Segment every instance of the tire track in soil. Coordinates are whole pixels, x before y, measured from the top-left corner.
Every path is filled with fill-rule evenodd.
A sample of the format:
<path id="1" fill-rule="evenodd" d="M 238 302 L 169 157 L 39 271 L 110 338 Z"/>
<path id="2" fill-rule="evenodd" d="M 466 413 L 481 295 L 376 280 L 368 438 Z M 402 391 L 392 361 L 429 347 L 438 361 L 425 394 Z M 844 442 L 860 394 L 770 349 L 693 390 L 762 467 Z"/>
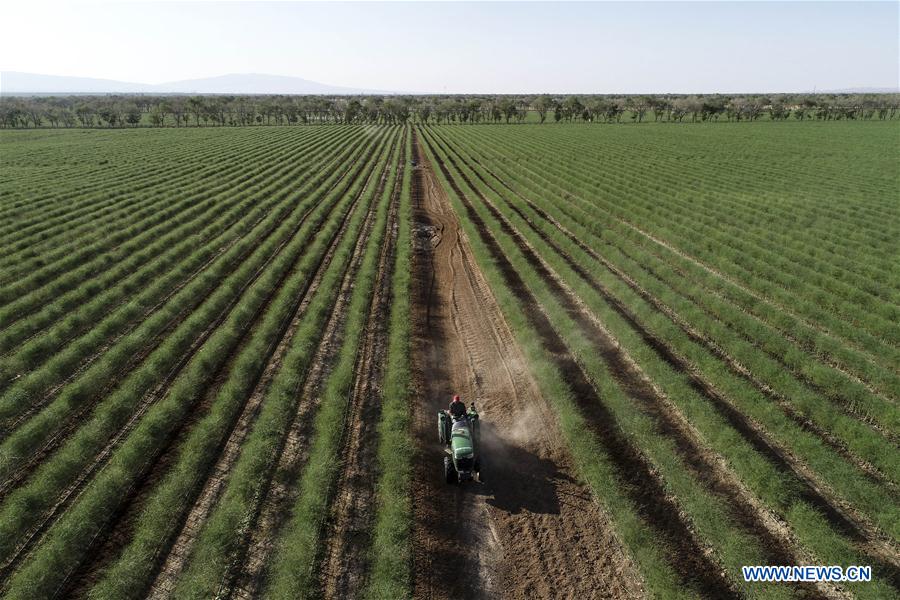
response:
<path id="1" fill-rule="evenodd" d="M 760 425 L 742 413 L 710 383 L 703 379 L 695 368 L 666 343 L 644 328 L 633 313 L 572 259 L 564 250 L 539 230 L 523 212 L 509 204 L 518 215 L 532 226 L 533 230 L 565 260 L 569 266 L 619 314 L 665 362 L 689 378 L 691 387 L 707 400 L 736 431 L 778 470 L 790 476 L 799 484 L 801 498 L 820 512 L 836 530 L 851 539 L 873 564 L 877 574 L 889 580 L 900 590 L 900 560 L 893 543 L 862 515 L 846 502 L 841 500 L 823 484 L 813 472 L 788 450 L 773 440 Z M 659 310 L 659 302 L 572 234 L 550 216 L 527 200 L 516 194 L 541 216 L 553 224 L 561 231 Z M 896 491 L 874 467 L 865 468 L 868 464 L 847 453 L 847 457 L 876 483 L 881 483 L 896 496 Z M 789 542 L 789 533 L 782 522 L 776 523 L 766 516 L 767 526 L 782 542 L 768 545 L 769 549 L 781 548 L 780 553 Z M 765 511 L 748 491 L 744 490 L 744 511 L 754 507 L 756 512 Z M 604 334 L 593 332 L 591 338 L 596 341 Z M 788 400 L 772 398 L 779 406 Z M 592 324 L 581 324 L 586 331 L 591 331 Z M 747 379 L 758 380 L 748 371 Z M 677 319 L 669 317 L 681 327 L 681 319 Z M 706 476 L 706 470 L 700 470 L 697 475 Z M 782 562 L 777 564 L 800 564 L 796 561 L 789 563 Z M 724 353 L 724 360 L 734 361 Z M 503 195 L 484 181 L 494 192 Z M 781 407 L 790 418 L 787 407 Z M 493 207 L 485 200 L 487 206 L 494 212 Z M 685 332 L 695 338 L 687 328 Z M 497 213 L 493 213 L 499 219 L 503 219 Z M 735 503 L 731 508 L 739 509 Z"/>
<path id="2" fill-rule="evenodd" d="M 252 599 L 260 595 L 269 559 L 275 549 L 278 535 L 296 498 L 296 483 L 306 462 L 315 413 L 320 403 L 319 392 L 329 373 L 343 340 L 343 329 L 356 275 L 361 265 L 365 247 L 374 225 L 377 203 L 386 182 L 387 174 L 385 169 L 381 174 L 360 235 L 345 270 L 341 286 L 298 398 L 296 413 L 281 446 L 276 452 L 272 467 L 246 527 L 239 533 L 243 538 L 216 598 Z M 362 194 L 370 187 L 367 182 Z"/>
<path id="3" fill-rule="evenodd" d="M 25 535 L 10 559 L 0 566 L 0 581 L 6 581 L 12 573 L 32 552 L 43 535 L 69 506 L 78 499 L 95 473 L 105 466 L 113 452 L 135 427 L 137 423 L 150 407 L 167 393 L 169 388 L 190 360 L 241 299 L 244 293 L 262 274 L 294 237 L 316 207 L 312 206 L 304 213 L 290 234 L 282 240 L 273 252 L 242 286 L 221 312 L 195 340 L 159 384 L 143 398 L 124 426 L 112 437 L 87 468 L 67 487 L 41 521 Z M 250 322 L 254 322 L 273 298 L 290 269 L 289 268 Z M 332 189 L 342 181 L 348 181 L 347 176 L 350 172 L 349 167 L 346 173 L 336 181 Z M 194 422 L 198 417 L 200 411 L 194 411 L 188 421 Z M 223 371 L 217 373 L 214 385 L 220 384 Z M 147 468 L 151 466 L 157 456 L 149 458 Z M 73 430 L 80 423 L 76 420 L 71 426 Z M 374 147 L 369 149 L 367 157 L 374 153 Z M 244 333 L 248 331 L 252 323 L 248 323 Z M 226 360 L 227 364 L 233 359 L 233 355 Z M 29 472 L 37 466 L 33 465 Z"/>
<path id="4" fill-rule="evenodd" d="M 256 417 L 268 386 L 278 369 L 302 317 L 328 266 L 358 204 L 358 197 L 343 218 L 342 224 L 330 241 L 330 246 L 318 264 L 304 291 L 298 296 L 291 318 L 283 324 L 277 340 L 266 350 L 269 358 L 219 454 L 219 459 L 202 481 L 202 487 L 187 518 L 179 515 L 182 525 L 174 541 L 169 540 L 161 545 L 159 560 L 162 566 L 152 589 L 155 594 L 160 587 L 164 596 L 170 595 L 174 588 L 175 580 L 188 556 L 196 537 L 224 487 L 228 475 L 239 454 L 240 448 Z M 153 465 L 150 471 L 130 495 L 114 521 L 114 525 L 103 544 L 92 556 L 88 564 L 82 565 L 77 573 L 72 576 L 70 586 L 62 593 L 66 597 L 84 597 L 102 575 L 102 570 L 121 552 L 132 536 L 135 524 L 158 482 L 163 478 L 171 465 L 177 458 L 178 450 L 195 423 L 206 414 L 231 369 L 231 360 L 205 394 L 204 399 L 180 430 L 175 439 Z M 259 326 L 257 322 L 246 339 L 252 339 L 252 332 Z M 240 353 L 239 347 L 232 356 L 233 361 Z M 165 576 L 165 583 L 159 582 Z"/>
<path id="5" fill-rule="evenodd" d="M 483 194 L 479 193 L 482 202 L 501 224 L 501 229 L 509 234 L 528 261 L 538 272 L 569 315 L 587 335 L 596 350 L 610 367 L 614 378 L 645 414 L 653 420 L 656 432 L 672 441 L 685 466 L 708 491 L 721 499 L 734 520 L 745 532 L 759 540 L 766 564 L 812 564 L 812 556 L 797 556 L 794 540 L 785 524 L 768 511 L 759 501 L 725 465 L 725 461 L 703 443 L 702 437 L 679 410 L 643 372 L 583 302 Z M 596 283 L 557 246 L 535 229 L 543 241 L 565 260 L 582 279 L 596 289 Z M 817 594 L 813 585 L 797 585 L 801 597 L 838 596 L 836 589 L 820 585 Z M 475 189 L 467 175 L 459 171 L 455 160 L 447 154 L 449 161 L 468 185 Z M 507 204 L 531 225 L 527 217 L 512 205 Z"/>
<path id="6" fill-rule="evenodd" d="M 0 485 L 0 502 L 13 489 L 18 486 L 40 465 L 44 458 L 65 442 L 77 429 L 83 423 L 83 419 L 99 401 L 114 390 L 121 381 L 134 369 L 138 367 L 195 308 L 200 305 L 219 288 L 215 288 L 190 303 L 189 307 L 181 311 L 145 346 L 130 359 L 107 383 L 101 391 L 93 396 L 93 400 L 78 409 L 66 419 L 60 429 L 52 436 L 19 468 L 11 473 Z M 223 278 L 227 276 L 262 244 L 266 241 L 277 228 L 280 222 L 275 221 L 259 234 L 256 242 L 228 263 L 228 273 L 223 274 Z M 79 370 L 64 381 L 51 389 L 42 404 L 48 404 L 56 394 L 83 369 Z M 288 236 L 276 249 L 274 253 L 253 277 L 253 282 L 269 263 L 294 236 Z M 295 233 L 303 224 L 318 205 L 309 207 L 302 216 L 295 229 Z M 349 167 L 346 173 L 339 179 L 324 193 L 323 197 L 344 181 L 350 171 Z M 191 357 L 199 346 L 195 343 L 187 352 Z M 204 331 L 204 335 L 209 336 L 215 327 L 211 327 Z M 236 300 L 225 309 L 226 314 L 237 301 Z M 240 290 L 237 299 L 252 282 Z M 101 351 L 93 355 L 92 360 L 102 355 Z M 326 174 L 319 179 L 323 180 L 327 178 Z"/>
<path id="7" fill-rule="evenodd" d="M 573 596 L 631 598 L 643 596 L 640 576 L 614 534 L 611 525 L 587 487 L 577 481 L 571 457 L 560 442 L 552 410 L 541 396 L 474 258 L 449 201 L 415 140 L 417 167 L 414 182 L 413 373 L 418 398 L 413 407 L 417 455 L 413 492 L 414 596 L 424 598 L 506 597 L 510 598 L 557 597 L 561 588 Z M 441 469 L 443 452 L 434 434 L 436 413 L 455 392 L 480 404 L 486 483 L 449 487 L 443 480 Z"/>
<path id="8" fill-rule="evenodd" d="M 344 420 L 344 436 L 340 460 L 341 468 L 332 497 L 330 513 L 326 522 L 320 568 L 320 587 L 323 598 L 357 598 L 362 596 L 369 569 L 370 527 L 374 520 L 377 454 L 377 427 L 381 411 L 382 385 L 387 348 L 389 306 L 398 227 L 397 220 L 400 189 L 407 156 L 402 152 L 391 198 L 385 237 L 363 342 L 359 350 L 353 388 Z"/>

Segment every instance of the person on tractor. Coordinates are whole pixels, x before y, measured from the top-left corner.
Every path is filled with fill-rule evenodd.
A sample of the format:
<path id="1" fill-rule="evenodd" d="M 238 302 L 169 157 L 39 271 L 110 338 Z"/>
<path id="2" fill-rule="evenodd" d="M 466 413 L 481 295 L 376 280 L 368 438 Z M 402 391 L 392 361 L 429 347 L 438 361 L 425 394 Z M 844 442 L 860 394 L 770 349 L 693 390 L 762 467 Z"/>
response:
<path id="1" fill-rule="evenodd" d="M 454 395 L 454 396 L 449 406 L 449 410 L 448 411 L 451 417 L 455 420 L 466 417 L 467 411 L 465 405 L 461 400 L 459 395 Z"/>

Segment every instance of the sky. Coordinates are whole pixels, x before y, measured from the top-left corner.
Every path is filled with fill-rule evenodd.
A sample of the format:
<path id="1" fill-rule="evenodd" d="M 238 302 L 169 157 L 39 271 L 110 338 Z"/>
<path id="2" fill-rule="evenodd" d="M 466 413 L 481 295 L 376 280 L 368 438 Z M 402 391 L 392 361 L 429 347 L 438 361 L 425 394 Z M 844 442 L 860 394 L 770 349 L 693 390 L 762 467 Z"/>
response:
<path id="1" fill-rule="evenodd" d="M 900 2 L 586 2 L 564 3 L 526 2 L 401 2 L 397 3 L 235 2 L 47 2 L 19 0 L 5 4 L 0 32 L 0 70 L 157 83 L 235 73 L 261 73 L 294 76 L 333 85 L 414 93 L 604 93 L 799 92 L 851 88 L 900 86 Z"/>

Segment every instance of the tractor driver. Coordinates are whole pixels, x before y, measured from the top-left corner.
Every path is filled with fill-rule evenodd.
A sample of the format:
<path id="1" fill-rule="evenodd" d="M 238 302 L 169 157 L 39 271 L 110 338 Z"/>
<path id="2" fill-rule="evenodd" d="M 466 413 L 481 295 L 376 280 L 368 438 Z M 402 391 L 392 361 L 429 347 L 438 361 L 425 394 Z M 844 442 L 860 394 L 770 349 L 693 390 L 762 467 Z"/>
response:
<path id="1" fill-rule="evenodd" d="M 465 416 L 467 412 L 465 405 L 461 400 L 459 395 L 454 395 L 454 396 L 449 406 L 449 411 L 448 411 L 452 418 L 457 419 L 461 418 Z"/>

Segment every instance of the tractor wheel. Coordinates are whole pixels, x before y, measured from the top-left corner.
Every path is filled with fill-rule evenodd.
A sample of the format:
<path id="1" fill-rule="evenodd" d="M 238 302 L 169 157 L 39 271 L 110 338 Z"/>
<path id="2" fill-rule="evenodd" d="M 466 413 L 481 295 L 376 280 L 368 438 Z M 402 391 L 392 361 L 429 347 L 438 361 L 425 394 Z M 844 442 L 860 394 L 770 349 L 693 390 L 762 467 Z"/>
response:
<path id="1" fill-rule="evenodd" d="M 444 474 L 445 482 L 449 484 L 453 484 L 457 483 L 458 479 L 458 475 L 455 469 L 452 461 L 450 457 L 444 456 Z"/>
<path id="2" fill-rule="evenodd" d="M 477 475 L 479 483 L 484 483 L 483 466 L 480 458 L 475 459 L 474 470 Z"/>

